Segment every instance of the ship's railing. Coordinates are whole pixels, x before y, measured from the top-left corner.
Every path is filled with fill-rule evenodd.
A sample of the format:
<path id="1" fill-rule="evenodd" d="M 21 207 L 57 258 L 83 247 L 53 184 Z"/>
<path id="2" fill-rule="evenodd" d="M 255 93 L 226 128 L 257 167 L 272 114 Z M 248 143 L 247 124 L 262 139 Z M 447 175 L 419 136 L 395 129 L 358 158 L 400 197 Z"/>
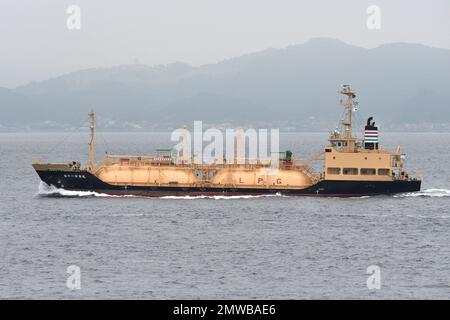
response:
<path id="1" fill-rule="evenodd" d="M 310 164 L 311 160 L 301 159 L 295 159 L 294 162 L 294 168 L 301 171 L 308 176 L 313 183 L 317 182 L 321 179 L 321 175 L 312 168 L 311 168 Z"/>
<path id="2" fill-rule="evenodd" d="M 401 181 L 421 181 L 422 179 L 423 178 L 419 175 L 405 173 L 404 175 L 396 175 L 392 177 L 394 179 L 392 180 Z"/>
<path id="3" fill-rule="evenodd" d="M 112 165 L 116 164 L 139 165 L 146 163 L 151 164 L 149 163 L 155 161 L 155 158 L 152 156 L 137 156 L 121 155 L 117 155 L 111 156 L 107 155 L 100 163 L 100 165 Z"/>
<path id="4" fill-rule="evenodd" d="M 225 159 L 222 163 L 215 162 L 199 164 L 191 162 L 187 162 L 179 161 L 175 162 L 173 158 L 168 157 L 142 156 L 116 155 L 108 155 L 99 163 L 99 167 L 118 164 L 119 165 L 134 166 L 136 167 L 154 165 L 172 166 L 197 169 L 220 168 L 247 168 L 251 169 L 256 168 L 269 168 L 272 164 L 270 160 L 246 159 L 242 161 L 244 163 L 227 163 Z M 288 168 L 296 169 L 295 163 L 285 163 L 280 160 L 279 167 L 287 170 Z"/>

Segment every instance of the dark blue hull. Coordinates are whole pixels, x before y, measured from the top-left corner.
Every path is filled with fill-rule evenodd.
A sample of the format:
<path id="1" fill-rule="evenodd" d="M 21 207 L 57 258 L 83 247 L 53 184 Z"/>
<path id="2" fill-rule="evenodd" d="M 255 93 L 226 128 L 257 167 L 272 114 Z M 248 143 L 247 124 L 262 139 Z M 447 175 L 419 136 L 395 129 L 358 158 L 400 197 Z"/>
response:
<path id="1" fill-rule="evenodd" d="M 222 195 L 230 196 L 237 195 L 263 195 L 272 194 L 318 196 L 356 196 L 390 194 L 420 191 L 421 180 L 370 181 L 322 180 L 315 184 L 305 189 L 256 188 L 200 187 L 160 186 L 140 186 L 112 185 L 104 182 L 88 172 L 84 171 L 50 171 L 37 171 L 42 181 L 49 185 L 68 190 L 87 191 L 117 195 L 136 195 L 152 197 L 171 196 L 175 196 Z"/>

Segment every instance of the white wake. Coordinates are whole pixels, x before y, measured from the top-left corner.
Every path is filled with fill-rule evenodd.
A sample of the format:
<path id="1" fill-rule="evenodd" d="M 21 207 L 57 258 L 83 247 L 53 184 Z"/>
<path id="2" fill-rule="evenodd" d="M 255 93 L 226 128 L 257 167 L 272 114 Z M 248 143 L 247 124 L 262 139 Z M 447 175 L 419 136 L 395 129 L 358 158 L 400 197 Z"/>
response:
<path id="1" fill-rule="evenodd" d="M 120 197 L 140 197 L 149 198 L 145 196 L 129 195 L 112 195 L 103 193 L 99 193 L 94 191 L 77 191 L 61 189 L 54 186 L 50 186 L 45 183 L 41 181 L 39 185 L 38 196 L 59 197 Z M 216 200 L 227 199 L 247 199 L 269 197 L 288 197 L 277 193 L 276 194 L 266 195 L 250 195 L 228 196 L 223 195 L 208 196 L 204 195 L 196 196 L 170 196 L 154 197 L 157 199 L 179 199 L 184 200 L 207 199 L 212 199 Z"/>
<path id="2" fill-rule="evenodd" d="M 446 189 L 439 189 L 435 188 L 433 189 L 427 189 L 422 191 L 407 193 L 396 195 L 393 197 L 449 197 L 450 195 L 450 190 Z"/>
<path id="3" fill-rule="evenodd" d="M 252 199 L 256 198 L 277 197 L 289 197 L 284 195 L 280 193 L 275 193 L 277 194 L 257 195 L 238 195 L 232 196 L 218 195 L 208 196 L 204 195 L 196 196 L 164 196 L 159 198 L 162 199 L 177 199 L 185 200 L 206 199 L 222 200 L 243 199 Z"/>
<path id="4" fill-rule="evenodd" d="M 38 195 L 40 196 L 59 197 L 57 196 L 64 197 L 135 197 L 132 195 L 111 195 L 103 193 L 100 193 L 92 191 L 75 191 L 58 188 L 52 185 L 50 186 L 45 183 L 41 181 L 39 185 Z"/>

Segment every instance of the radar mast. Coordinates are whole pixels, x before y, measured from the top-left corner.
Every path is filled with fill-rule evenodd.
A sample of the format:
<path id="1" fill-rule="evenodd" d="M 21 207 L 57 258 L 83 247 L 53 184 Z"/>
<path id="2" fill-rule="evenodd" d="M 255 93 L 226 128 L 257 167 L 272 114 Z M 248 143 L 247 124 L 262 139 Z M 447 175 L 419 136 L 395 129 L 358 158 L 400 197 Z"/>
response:
<path id="1" fill-rule="evenodd" d="M 344 119 L 341 120 L 340 123 L 344 132 L 340 132 L 336 130 L 330 134 L 329 143 L 330 141 L 331 146 L 335 147 L 337 151 L 348 152 L 355 152 L 356 139 L 353 137 L 352 128 L 352 119 L 353 109 L 355 105 L 354 99 L 356 96 L 352 90 L 349 85 L 343 85 L 339 93 L 347 96 L 347 100 L 340 100 L 340 104 L 345 108 L 345 114 Z"/>

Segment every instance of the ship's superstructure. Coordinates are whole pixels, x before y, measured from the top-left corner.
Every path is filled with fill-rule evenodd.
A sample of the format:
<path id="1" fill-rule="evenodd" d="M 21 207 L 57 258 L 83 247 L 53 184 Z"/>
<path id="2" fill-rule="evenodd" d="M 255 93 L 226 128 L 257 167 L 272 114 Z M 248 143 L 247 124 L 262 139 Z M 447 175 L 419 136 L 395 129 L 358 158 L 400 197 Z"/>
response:
<path id="1" fill-rule="evenodd" d="M 323 172 L 314 172 L 307 162 L 296 159 L 289 150 L 281 154 L 278 165 L 275 169 L 270 161 L 251 161 L 247 159 L 237 162 L 225 163 L 197 163 L 173 156 L 172 149 L 158 149 L 155 156 L 107 155 L 99 164 L 94 164 L 94 113 L 90 112 L 90 127 L 89 158 L 87 166 L 83 168 L 79 162 L 73 161 L 67 164 L 57 164 L 34 162 L 33 166 L 43 181 L 49 185 L 70 190 L 85 190 L 116 194 L 134 194 L 148 196 L 177 195 L 211 195 L 272 194 L 276 193 L 296 195 L 334 195 L 339 196 L 394 193 L 416 191 L 420 190 L 420 179 L 408 175 L 403 169 L 403 156 L 398 147 L 395 153 L 382 148 L 378 141 L 378 130 L 371 118 L 368 119 L 363 138 L 360 140 L 355 138 L 352 131 L 352 121 L 355 93 L 346 84 L 339 92 L 348 98 L 340 102 L 345 109 L 345 117 L 341 122 L 341 130 L 336 130 L 330 134 L 329 143 L 320 154 L 324 164 Z"/>
<path id="2" fill-rule="evenodd" d="M 329 140 L 330 144 L 325 149 L 325 154 L 324 175 L 326 180 L 342 180 L 381 181 L 408 180 L 409 176 L 403 169 L 403 160 L 404 156 L 400 152 L 399 146 L 395 153 L 381 147 L 378 141 L 378 128 L 376 127 L 372 117 L 368 118 L 363 137 L 359 142 L 353 135 L 352 130 L 352 114 L 355 107 L 354 101 L 355 95 L 349 86 L 344 86 L 340 92 L 349 98 L 345 101 L 340 101 L 346 110 L 346 116 L 341 122 L 343 128 L 343 132 L 335 131 L 330 134 Z"/>

